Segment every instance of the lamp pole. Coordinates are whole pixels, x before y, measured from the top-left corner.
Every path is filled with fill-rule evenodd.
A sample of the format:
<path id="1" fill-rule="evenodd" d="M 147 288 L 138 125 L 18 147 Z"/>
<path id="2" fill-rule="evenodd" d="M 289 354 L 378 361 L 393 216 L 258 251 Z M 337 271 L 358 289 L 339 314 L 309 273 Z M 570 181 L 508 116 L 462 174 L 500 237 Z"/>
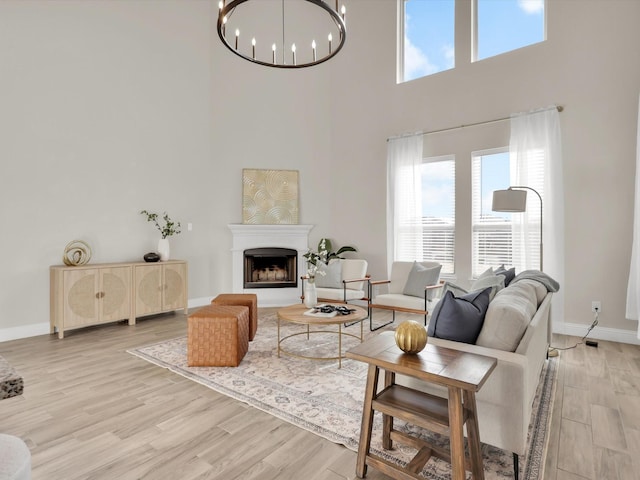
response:
<path id="1" fill-rule="evenodd" d="M 533 192 L 538 196 L 540 203 L 540 271 L 543 271 L 543 203 L 541 195 L 534 189 L 530 187 L 524 186 L 511 186 L 507 189 L 511 190 L 516 189 L 520 189 L 529 190 Z"/>

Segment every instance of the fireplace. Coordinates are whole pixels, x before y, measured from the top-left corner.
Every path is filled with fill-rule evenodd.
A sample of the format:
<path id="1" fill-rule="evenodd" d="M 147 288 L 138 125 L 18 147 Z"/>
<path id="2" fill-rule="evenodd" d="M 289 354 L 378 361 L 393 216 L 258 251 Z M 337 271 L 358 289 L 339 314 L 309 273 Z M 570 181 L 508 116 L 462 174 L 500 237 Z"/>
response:
<path id="1" fill-rule="evenodd" d="M 262 307 L 274 307 L 294 304 L 300 302 L 300 296 L 299 277 L 306 272 L 304 255 L 308 250 L 308 237 L 313 225 L 271 225 L 229 224 L 233 239 L 232 246 L 232 293 L 255 293 L 258 298 L 258 305 Z M 254 264 L 259 261 L 258 271 L 255 275 L 256 281 L 252 272 L 250 277 L 245 277 L 246 261 L 245 252 L 260 250 L 268 251 L 270 256 L 275 251 L 287 250 L 296 256 L 284 262 L 280 260 L 276 263 L 277 267 L 273 268 L 275 257 L 264 257 L 253 260 Z M 287 284 L 274 284 L 270 278 L 278 276 L 278 283 L 284 269 L 287 269 Z M 247 285 L 245 278 L 251 281 Z M 263 274 L 266 278 L 262 279 Z"/>
<path id="2" fill-rule="evenodd" d="M 287 248 L 267 247 L 248 249 L 244 251 L 244 288 L 276 288 L 297 287 L 297 250 Z"/>

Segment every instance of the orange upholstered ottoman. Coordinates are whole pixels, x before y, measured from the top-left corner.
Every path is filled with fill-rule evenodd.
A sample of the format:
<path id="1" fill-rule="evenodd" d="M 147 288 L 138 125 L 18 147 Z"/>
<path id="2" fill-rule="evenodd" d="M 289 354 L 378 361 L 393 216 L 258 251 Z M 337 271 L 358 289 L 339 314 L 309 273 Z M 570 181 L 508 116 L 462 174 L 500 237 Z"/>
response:
<path id="1" fill-rule="evenodd" d="M 231 306 L 209 305 L 197 310 L 188 316 L 188 329 L 187 358 L 189 366 L 238 366 L 248 350 L 249 322 L 249 309 L 244 306 Z"/>
<path id="2" fill-rule="evenodd" d="M 249 340 L 251 341 L 254 339 L 258 325 L 258 319 L 257 294 L 221 294 L 213 299 L 211 303 L 215 305 L 241 305 L 249 308 L 249 315 L 250 327 Z"/>

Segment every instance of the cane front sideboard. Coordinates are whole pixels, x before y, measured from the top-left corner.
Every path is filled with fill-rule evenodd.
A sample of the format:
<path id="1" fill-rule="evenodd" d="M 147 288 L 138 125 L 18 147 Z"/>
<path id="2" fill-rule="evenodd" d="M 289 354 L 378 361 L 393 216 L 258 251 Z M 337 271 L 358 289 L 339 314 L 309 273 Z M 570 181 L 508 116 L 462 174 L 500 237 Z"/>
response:
<path id="1" fill-rule="evenodd" d="M 128 320 L 129 325 L 134 325 L 137 317 L 184 309 L 187 314 L 188 292 L 187 288 L 188 272 L 187 261 L 177 260 L 170 260 L 157 263 L 134 262 L 98 264 L 77 266 L 56 265 L 50 267 L 50 333 L 58 332 L 58 338 L 63 338 L 66 330 L 119 321 Z"/>

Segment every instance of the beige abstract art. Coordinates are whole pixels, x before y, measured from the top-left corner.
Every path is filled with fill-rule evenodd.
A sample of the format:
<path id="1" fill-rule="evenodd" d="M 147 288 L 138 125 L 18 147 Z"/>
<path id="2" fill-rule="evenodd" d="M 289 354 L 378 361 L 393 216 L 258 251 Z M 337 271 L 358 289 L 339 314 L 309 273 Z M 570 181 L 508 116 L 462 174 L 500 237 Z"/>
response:
<path id="1" fill-rule="evenodd" d="M 243 195 L 242 210 L 243 224 L 263 224 L 267 225 L 284 224 L 298 224 L 298 171 L 292 170 L 275 170 L 243 169 Z"/>

